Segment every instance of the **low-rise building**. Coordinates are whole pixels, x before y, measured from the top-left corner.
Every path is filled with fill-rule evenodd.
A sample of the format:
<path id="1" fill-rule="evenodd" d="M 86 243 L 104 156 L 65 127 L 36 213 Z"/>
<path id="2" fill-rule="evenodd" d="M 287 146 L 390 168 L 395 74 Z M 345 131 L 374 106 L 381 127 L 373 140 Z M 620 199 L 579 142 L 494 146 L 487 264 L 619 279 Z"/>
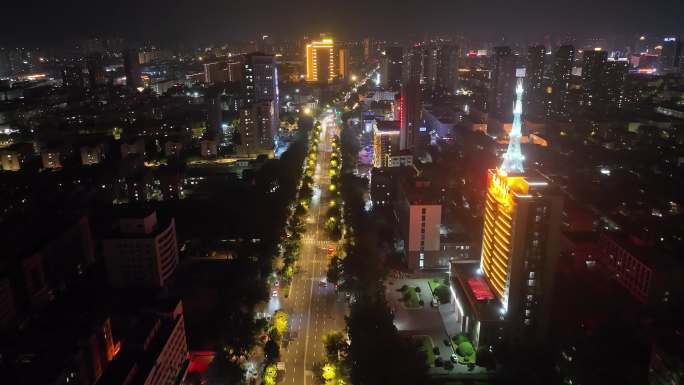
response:
<path id="1" fill-rule="evenodd" d="M 91 165 L 98 164 L 102 161 L 103 157 L 102 147 L 98 145 L 90 146 L 86 145 L 81 147 L 80 150 L 81 161 L 82 165 Z"/>
<path id="2" fill-rule="evenodd" d="M 61 157 L 61 149 L 58 147 L 48 147 L 41 150 L 42 167 L 46 169 L 58 169 L 62 168 Z"/>
<path id="3" fill-rule="evenodd" d="M 681 264 L 670 255 L 665 252 L 660 252 L 649 247 L 639 245 L 639 240 L 622 233 L 601 233 L 599 242 L 601 251 L 598 264 L 607 272 L 637 300 L 643 303 L 653 305 L 666 305 L 681 299 L 682 292 L 681 285 L 681 275 L 682 271 Z"/>
<path id="4" fill-rule="evenodd" d="M 397 217 L 402 238 L 408 267 L 411 270 L 436 269 L 448 269 L 448 259 L 442 252 L 440 245 L 440 232 L 442 208 L 438 195 L 426 179 L 417 179 L 401 184 L 395 204 L 395 212 Z"/>
<path id="5" fill-rule="evenodd" d="M 134 154 L 139 155 L 145 156 L 145 143 L 143 137 L 137 137 L 130 140 L 124 141 L 121 145 L 121 157 L 122 159 Z"/>
<path id="6" fill-rule="evenodd" d="M 10 150 L 5 150 L 0 153 L 1 165 L 3 171 L 19 171 L 21 168 L 21 160 L 20 155 L 18 152 Z"/>

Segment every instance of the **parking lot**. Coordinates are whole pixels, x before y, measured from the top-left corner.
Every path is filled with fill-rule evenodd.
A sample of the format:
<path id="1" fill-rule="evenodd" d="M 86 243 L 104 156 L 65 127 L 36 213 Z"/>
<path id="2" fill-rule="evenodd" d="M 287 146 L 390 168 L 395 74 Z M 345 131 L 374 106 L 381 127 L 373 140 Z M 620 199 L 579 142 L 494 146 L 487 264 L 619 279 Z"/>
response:
<path id="1" fill-rule="evenodd" d="M 433 296 L 428 284 L 429 279 L 440 277 L 427 277 L 413 278 L 409 276 L 401 278 L 389 278 L 386 282 L 386 298 L 394 314 L 394 323 L 400 333 L 409 336 L 428 336 L 432 341 L 432 345 L 439 348 L 439 356 L 444 362 L 449 361 L 453 352 L 450 346 L 446 346 L 443 341 L 449 338 L 445 324 L 454 329 L 450 319 L 453 315 L 453 305 L 446 303 L 436 307 L 430 306 Z M 424 305 L 414 308 L 406 307 L 403 302 L 401 288 L 405 285 L 412 287 L 420 287 L 419 295 Z M 466 365 L 456 364 L 453 370 L 447 372 L 442 368 L 431 368 L 430 373 L 439 376 L 445 375 L 449 376 L 453 375 L 457 376 L 467 374 L 482 374 L 486 372 L 484 368 L 476 367 L 470 371 Z"/>

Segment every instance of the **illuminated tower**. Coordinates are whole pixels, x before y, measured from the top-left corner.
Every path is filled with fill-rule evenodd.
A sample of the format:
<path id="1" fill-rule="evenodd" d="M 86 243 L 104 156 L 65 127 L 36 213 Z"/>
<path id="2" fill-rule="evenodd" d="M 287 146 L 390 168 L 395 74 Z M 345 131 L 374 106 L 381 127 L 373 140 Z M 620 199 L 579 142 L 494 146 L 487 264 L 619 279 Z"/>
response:
<path id="1" fill-rule="evenodd" d="M 506 335 L 511 341 L 540 341 L 547 331 L 554 271 L 559 251 L 560 228 L 562 213 L 562 197 L 558 190 L 552 187 L 547 180 L 532 173 L 526 173 L 523 168 L 523 157 L 520 146 L 522 103 L 523 92 L 521 78 L 517 84 L 513 127 L 510 135 L 509 146 L 500 168 L 488 172 L 488 189 L 485 206 L 481 269 L 485 279 L 500 304 L 501 320 L 506 322 Z"/>
<path id="2" fill-rule="evenodd" d="M 524 157 L 522 154 L 520 145 L 522 125 L 522 99 L 523 91 L 522 78 L 519 78 L 517 82 L 516 93 L 516 99 L 513 111 L 513 122 L 511 131 L 509 135 L 509 142 L 507 151 L 503 156 L 503 162 L 500 170 L 510 173 L 524 173 L 523 164 Z"/>
<path id="3" fill-rule="evenodd" d="M 332 82 L 338 74 L 336 67 L 335 45 L 333 39 L 328 38 L 318 41 L 313 41 L 306 46 L 306 61 L 307 69 L 306 80 L 309 82 Z"/>

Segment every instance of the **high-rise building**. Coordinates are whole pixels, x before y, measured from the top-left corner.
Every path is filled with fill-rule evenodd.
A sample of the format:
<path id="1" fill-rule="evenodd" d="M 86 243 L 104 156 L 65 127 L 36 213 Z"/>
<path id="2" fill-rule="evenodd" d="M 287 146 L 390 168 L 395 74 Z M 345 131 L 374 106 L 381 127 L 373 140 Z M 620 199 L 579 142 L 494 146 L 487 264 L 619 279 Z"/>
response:
<path id="1" fill-rule="evenodd" d="M 676 37 L 667 37 L 663 39 L 661 55 L 660 56 L 660 69 L 661 73 L 671 73 L 679 71 L 681 57 L 683 53 L 683 44 L 681 39 Z"/>
<path id="2" fill-rule="evenodd" d="M 98 52 L 95 52 L 88 55 L 86 63 L 87 68 L 88 72 L 89 86 L 92 88 L 106 84 L 105 71 L 102 54 Z"/>
<path id="3" fill-rule="evenodd" d="M 437 86 L 441 89 L 449 93 L 455 92 L 457 81 L 457 76 L 459 52 L 459 47 L 452 44 L 444 44 L 438 49 L 437 78 Z"/>
<path id="4" fill-rule="evenodd" d="M 482 254 L 478 270 L 468 266 L 452 265 L 452 288 L 455 294 L 455 316 L 462 332 L 471 336 L 476 346 L 499 346 L 507 342 L 511 346 L 542 342 L 547 333 L 555 268 L 560 246 L 560 230 L 562 214 L 562 195 L 544 179 L 524 170 L 522 154 L 520 148 L 523 82 L 521 78 L 516 89 L 516 98 L 513 123 L 508 149 L 499 168 L 488 172 L 488 187 L 485 206 Z"/>
<path id="5" fill-rule="evenodd" d="M 420 88 L 416 82 L 409 82 L 401 86 L 401 96 L 399 102 L 400 134 L 400 150 L 414 150 L 417 145 L 420 127 L 420 117 L 422 108 Z"/>
<path id="6" fill-rule="evenodd" d="M 374 128 L 373 137 L 374 150 L 373 155 L 373 166 L 377 168 L 385 167 L 389 166 L 391 156 L 399 153 L 400 131 L 399 121 L 377 121 Z"/>
<path id="7" fill-rule="evenodd" d="M 80 90 L 84 88 L 84 84 L 83 69 L 81 63 L 76 62 L 70 63 L 65 66 L 62 71 L 63 86 L 70 89 L 75 90 Z"/>
<path id="8" fill-rule="evenodd" d="M 406 79 L 406 82 L 413 82 L 417 84 L 421 81 L 423 70 L 423 51 L 420 45 L 415 45 L 407 51 L 407 57 L 405 61 L 408 63 L 405 79 Z"/>
<path id="9" fill-rule="evenodd" d="M 605 93 L 605 105 L 608 111 L 614 111 L 622 109 L 624 102 L 625 83 L 628 71 L 628 64 L 627 60 L 608 60 L 605 65 L 604 76 L 602 80 L 604 93 Z"/>
<path id="10" fill-rule="evenodd" d="M 247 54 L 244 66 L 244 77 L 243 81 L 245 90 L 246 103 L 252 103 L 257 101 L 268 100 L 278 101 L 278 84 L 277 67 L 274 55 L 259 53 Z"/>
<path id="11" fill-rule="evenodd" d="M 9 57 L 9 53 L 4 47 L 0 47 L 0 78 L 5 77 L 7 77 L 11 75 L 11 66 Z"/>
<path id="12" fill-rule="evenodd" d="M 124 51 L 123 57 L 124 65 L 124 70 L 126 78 L 126 83 L 127 87 L 135 89 L 142 87 L 142 83 L 141 76 L 139 58 L 138 51 L 133 49 L 128 49 Z"/>
<path id="13" fill-rule="evenodd" d="M 208 89 L 207 95 L 205 97 L 207 104 L 207 128 L 206 133 L 207 137 L 219 141 L 223 139 L 223 122 L 222 101 L 222 95 L 219 90 L 213 87 Z"/>
<path id="14" fill-rule="evenodd" d="M 525 109 L 526 115 L 536 117 L 544 115 L 546 94 L 543 82 L 544 78 L 544 62 L 546 54 L 546 48 L 540 45 L 528 48 L 527 62 L 526 67 L 526 88 Z"/>
<path id="15" fill-rule="evenodd" d="M 488 111 L 497 117 L 505 121 L 510 121 L 511 115 L 511 108 L 513 107 L 515 84 L 515 75 L 516 70 L 515 65 L 516 59 L 509 47 L 495 47 L 491 72 L 490 88 L 488 100 Z"/>
<path id="16" fill-rule="evenodd" d="M 439 57 L 439 49 L 436 44 L 428 44 L 423 47 L 422 58 L 422 77 L 420 82 L 422 90 L 425 95 L 430 95 L 434 90 L 437 83 L 437 72 Z"/>
<path id="17" fill-rule="evenodd" d="M 347 48 L 340 48 L 338 52 L 338 72 L 339 78 L 344 79 L 349 79 L 350 75 L 349 76 L 350 66 L 350 50 Z"/>
<path id="18" fill-rule="evenodd" d="M 549 115 L 557 119 L 567 119 L 569 115 L 569 101 L 570 83 L 572 75 L 572 69 L 574 60 L 575 50 L 572 45 L 563 45 L 558 48 L 554 55 L 553 74 L 551 88 L 551 101 L 549 111 Z"/>
<path id="19" fill-rule="evenodd" d="M 338 73 L 336 66 L 336 53 L 334 39 L 327 38 L 319 41 L 313 41 L 306 46 L 306 65 L 307 71 L 306 80 L 309 82 L 331 82 L 337 77 Z"/>
<path id="20" fill-rule="evenodd" d="M 178 264 L 178 249 L 176 237 L 175 222 L 173 218 L 161 224 L 157 218 L 156 211 L 150 211 L 125 215 L 120 218 L 114 233 L 103 241 L 103 253 L 109 281 L 113 287 L 165 287 L 172 277 Z"/>
<path id="21" fill-rule="evenodd" d="M 369 61 L 373 58 L 374 54 L 374 42 L 372 38 L 368 37 L 367 37 L 365 38 L 364 38 L 362 46 L 363 46 L 363 53 L 364 61 L 368 62 Z"/>
<path id="22" fill-rule="evenodd" d="M 275 102 L 268 100 L 262 100 L 244 106 L 240 111 L 239 132 L 242 152 L 248 155 L 269 153 L 273 148 L 275 135 L 277 128 L 277 123 L 274 118 L 275 116 Z"/>
<path id="23" fill-rule="evenodd" d="M 542 338 L 546 331 L 550 308 L 550 299 L 556 260 L 559 253 L 562 206 L 562 196 L 549 186 L 548 182 L 523 170 L 523 157 L 520 150 L 520 140 L 522 105 L 522 84 L 520 80 L 516 90 L 517 98 L 514 111 L 514 121 L 507 152 L 499 169 L 489 171 L 487 195 L 485 209 L 481 268 L 484 276 L 500 303 L 508 321 L 508 334 L 512 339 L 521 340 L 525 338 Z"/>
<path id="24" fill-rule="evenodd" d="M 602 87 L 603 79 L 605 75 L 605 70 L 607 59 L 607 52 L 597 48 L 596 50 L 584 50 L 582 62 L 582 86 L 583 90 L 582 101 L 582 105 L 586 108 L 592 111 L 602 111 L 605 107 L 605 93 Z"/>
<path id="25" fill-rule="evenodd" d="M 402 84 L 403 64 L 403 48 L 397 46 L 387 47 L 381 62 L 381 66 L 383 69 L 381 77 L 381 81 L 384 87 L 390 89 L 399 90 Z"/>

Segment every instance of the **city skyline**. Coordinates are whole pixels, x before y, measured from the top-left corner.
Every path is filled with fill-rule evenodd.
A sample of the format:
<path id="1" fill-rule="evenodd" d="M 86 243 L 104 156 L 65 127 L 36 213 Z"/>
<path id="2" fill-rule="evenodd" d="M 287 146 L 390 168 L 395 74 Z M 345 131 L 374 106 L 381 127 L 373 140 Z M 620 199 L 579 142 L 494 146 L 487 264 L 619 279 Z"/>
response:
<path id="1" fill-rule="evenodd" d="M 682 1 L 552 0 L 352 1 L 199 0 L 98 2 L 29 0 L 0 5 L 0 144 L 0 382 L 27 385 L 442 385 L 462 383 L 548 385 L 678 385 L 684 377 L 684 40 Z"/>

